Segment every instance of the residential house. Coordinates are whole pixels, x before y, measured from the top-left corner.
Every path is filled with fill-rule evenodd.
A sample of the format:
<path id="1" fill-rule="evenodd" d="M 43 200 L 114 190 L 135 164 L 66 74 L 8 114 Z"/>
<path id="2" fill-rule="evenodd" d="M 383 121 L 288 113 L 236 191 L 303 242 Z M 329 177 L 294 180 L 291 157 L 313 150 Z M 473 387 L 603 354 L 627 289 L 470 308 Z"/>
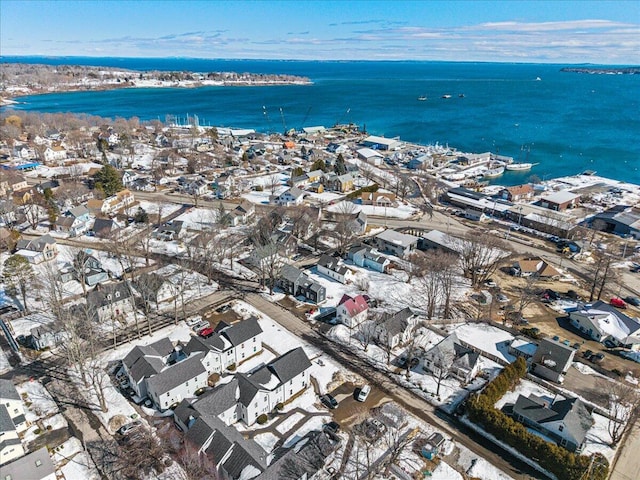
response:
<path id="1" fill-rule="evenodd" d="M 63 160 L 67 159 L 67 152 L 65 148 L 60 145 L 54 145 L 45 149 L 44 154 L 44 159 L 45 163 L 61 164 Z"/>
<path id="2" fill-rule="evenodd" d="M 26 419 L 24 407 L 20 396 L 17 391 L 15 386 L 12 381 L 5 379 L 0 379 L 0 405 L 4 405 L 17 433 L 23 432 L 29 425 Z"/>
<path id="3" fill-rule="evenodd" d="M 364 205 L 371 205 L 379 207 L 392 207 L 396 205 L 396 195 L 392 193 L 388 192 L 363 192 L 361 195 L 361 203 Z"/>
<path id="4" fill-rule="evenodd" d="M 512 408 L 512 415 L 515 420 L 553 439 L 561 446 L 572 452 L 579 452 L 583 449 L 586 436 L 594 421 L 585 404 L 577 398 L 569 399 L 559 396 L 549 399 L 530 394 L 528 398 L 520 394 Z"/>
<path id="5" fill-rule="evenodd" d="M 351 191 L 354 187 L 354 176 L 350 173 L 346 173 L 342 175 L 337 175 L 333 174 L 326 177 L 323 182 L 327 189 L 333 191 L 344 193 Z"/>
<path id="6" fill-rule="evenodd" d="M 24 455 L 25 452 L 23 447 L 16 427 L 7 408 L 4 404 L 0 404 L 0 465 L 2 465 Z"/>
<path id="7" fill-rule="evenodd" d="M 135 200 L 133 193 L 126 189 L 119 192 L 114 195 L 103 200 L 92 199 L 87 202 L 87 207 L 96 215 L 102 214 L 104 215 L 113 216 L 122 210 L 134 204 Z"/>
<path id="8" fill-rule="evenodd" d="M 32 264 L 37 264 L 54 259 L 58 255 L 56 240 L 48 234 L 47 234 L 37 238 L 29 240 L 25 239 L 18 240 L 16 247 L 16 254 L 23 256 Z"/>
<path id="9" fill-rule="evenodd" d="M 560 276 L 560 272 L 544 260 L 538 257 L 534 257 L 530 258 L 524 258 L 513 263 L 513 270 L 516 276 L 526 277 L 533 276 L 544 279 L 549 279 Z"/>
<path id="10" fill-rule="evenodd" d="M 378 252 L 374 249 L 363 245 L 355 245 L 350 248 L 348 252 L 348 257 L 355 265 L 373 270 L 384 274 L 391 263 L 389 259 Z"/>
<path id="11" fill-rule="evenodd" d="M 376 339 L 381 343 L 388 346 L 392 349 L 404 344 L 408 343 L 411 338 L 418 319 L 417 315 L 410 307 L 407 307 L 394 313 L 385 313 L 376 326 L 375 333 Z"/>
<path id="12" fill-rule="evenodd" d="M 503 213 L 506 218 L 517 223 L 519 225 L 562 237 L 568 237 L 576 227 L 576 223 L 570 216 L 565 213 L 548 209 L 538 205 L 528 204 L 519 204 L 508 207 Z"/>
<path id="13" fill-rule="evenodd" d="M 296 206 L 302 204 L 306 192 L 296 187 L 291 187 L 283 192 L 275 198 L 275 204 L 282 206 Z"/>
<path id="14" fill-rule="evenodd" d="M 514 202 L 530 200 L 534 194 L 534 190 L 531 184 L 521 184 L 523 185 L 518 185 L 504 188 L 497 193 L 498 197 L 502 199 L 507 201 Z"/>
<path id="15" fill-rule="evenodd" d="M 227 198 L 233 195 L 235 191 L 236 187 L 236 183 L 234 177 L 228 174 L 222 174 L 214 180 L 213 186 L 216 191 L 217 197 L 221 199 Z"/>
<path id="16" fill-rule="evenodd" d="M 369 306 L 363 295 L 358 295 L 354 297 L 344 294 L 336 308 L 336 316 L 337 320 L 352 329 L 359 325 L 361 323 L 366 320 L 368 312 Z"/>
<path id="17" fill-rule="evenodd" d="M 131 387 L 139 398 L 144 398 L 148 396 L 146 380 L 152 376 L 160 373 L 165 367 L 168 361 L 172 355 L 176 355 L 175 349 L 171 341 L 166 337 L 146 346 L 135 346 L 124 358 L 122 364 L 122 369 L 128 380 Z"/>
<path id="18" fill-rule="evenodd" d="M 340 443 L 340 438 L 337 436 L 324 431 L 315 430 L 308 433 L 300 439 L 297 443 L 281 454 L 270 464 L 266 471 L 257 476 L 255 480 L 279 480 L 287 478 L 307 479 L 320 478 L 322 477 L 316 474 L 323 472 L 323 468 L 327 458 L 335 451 Z"/>
<path id="19" fill-rule="evenodd" d="M 538 344 L 526 337 L 516 336 L 509 344 L 508 349 L 508 353 L 516 357 L 523 357 L 529 364 L 538 347 Z"/>
<path id="20" fill-rule="evenodd" d="M 282 267 L 278 281 L 278 286 L 286 293 L 296 297 L 302 296 L 309 301 L 319 304 L 325 301 L 326 297 L 326 288 L 313 280 L 301 270 L 291 265 L 287 264 Z"/>
<path id="21" fill-rule="evenodd" d="M 317 266 L 318 273 L 320 273 L 343 284 L 347 283 L 347 277 L 349 273 L 349 269 L 343 264 L 339 258 L 328 256 L 330 255 L 323 254 L 318 261 Z"/>
<path id="22" fill-rule="evenodd" d="M 640 351 L 640 323 L 639 321 L 624 314 L 614 307 L 602 301 L 598 301 L 592 304 L 581 305 L 574 311 L 569 314 L 570 323 L 576 328 L 593 339 L 601 343 L 608 339 L 616 344 L 635 351 Z"/>
<path id="23" fill-rule="evenodd" d="M 348 150 L 348 146 L 344 144 L 332 142 L 327 145 L 326 150 L 331 153 L 335 153 L 336 155 L 342 153 L 346 153 Z"/>
<path id="24" fill-rule="evenodd" d="M 55 228 L 56 232 L 66 233 L 71 237 L 81 236 L 89 230 L 90 218 L 90 213 L 88 208 L 82 205 L 69 209 L 66 214 L 58 217 L 56 221 Z"/>
<path id="25" fill-rule="evenodd" d="M 49 454 L 49 449 L 45 446 L 35 451 L 21 457 L 9 463 L 2 466 L 2 472 L 0 475 L 0 479 L 5 480 L 56 480 L 56 470 Z"/>
<path id="26" fill-rule="evenodd" d="M 413 235 L 402 233 L 391 229 L 387 229 L 374 237 L 378 249 L 385 252 L 388 252 L 401 258 L 404 257 L 417 247 L 419 239 L 420 238 Z"/>
<path id="27" fill-rule="evenodd" d="M 363 212 L 365 211 L 361 211 L 355 214 L 354 218 L 350 224 L 353 232 L 359 235 L 366 233 L 368 220 L 367 219 L 367 215 Z"/>
<path id="28" fill-rule="evenodd" d="M 113 238 L 121 228 L 121 226 L 115 220 L 111 219 L 105 219 L 97 218 L 94 222 L 93 226 L 91 230 L 96 238 L 108 239 Z"/>
<path id="29" fill-rule="evenodd" d="M 206 338 L 199 336 L 192 336 L 188 343 L 182 349 L 187 356 L 201 351 L 204 355 L 203 362 L 208 374 L 221 373 L 232 365 L 238 365 L 262 351 L 262 330 L 256 318 L 252 317 L 241 322 L 231 325 L 220 321 L 213 334 Z"/>
<path id="30" fill-rule="evenodd" d="M 463 345 L 459 340 L 457 336 L 453 333 L 444 339 L 423 355 L 423 369 L 436 375 L 445 378 L 452 376 L 463 382 L 468 383 L 476 376 L 480 369 L 480 357 L 479 353 Z"/>
<path id="31" fill-rule="evenodd" d="M 277 262 L 271 258 L 275 255 L 284 258 L 290 258 L 296 253 L 298 244 L 297 239 L 292 235 L 283 231 L 277 230 L 270 237 L 269 242 L 265 245 L 256 245 L 247 260 L 250 263 L 258 267 L 262 270 L 271 266 L 273 261 L 274 264 L 283 262 Z"/>
<path id="32" fill-rule="evenodd" d="M 565 375 L 569 369 L 574 358 L 576 350 L 555 340 L 544 338 L 540 342 L 538 348 L 536 349 L 531 361 L 531 372 L 538 376 L 557 383 L 562 383 Z"/>
<path id="33" fill-rule="evenodd" d="M 561 211 L 570 208 L 576 208 L 580 195 L 566 190 L 562 190 L 542 196 L 538 203 L 541 207 L 556 211 Z"/>
<path id="34" fill-rule="evenodd" d="M 184 227 L 184 221 L 173 220 L 164 224 L 157 229 L 153 233 L 153 237 L 160 240 L 168 241 L 172 241 L 180 239 L 186 231 Z"/>
<path id="35" fill-rule="evenodd" d="M 205 388 L 208 384 L 208 374 L 202 362 L 204 355 L 201 353 L 196 353 L 174 363 L 168 365 L 155 375 L 153 375 L 146 379 L 146 387 L 148 396 L 153 402 L 156 408 L 163 411 L 180 402 L 185 398 L 194 396 L 198 390 Z"/>
<path id="36" fill-rule="evenodd" d="M 434 249 L 444 252 L 442 253 L 457 254 L 461 253 L 463 246 L 463 242 L 459 239 L 441 231 L 437 230 L 432 230 L 420 237 L 419 247 L 424 250 Z"/>
<path id="37" fill-rule="evenodd" d="M 252 426 L 260 415 L 269 413 L 275 410 L 277 405 L 286 403 L 305 389 L 311 384 L 309 370 L 312 365 L 301 346 L 286 353 L 249 374 L 237 374 L 240 392 L 239 400 L 241 413 L 240 417 L 246 425 Z"/>
<path id="38" fill-rule="evenodd" d="M 241 224 L 247 224 L 250 220 L 255 214 L 255 208 L 254 204 L 250 202 L 245 200 L 239 205 L 229 212 L 230 217 L 232 226 L 237 226 Z"/>
<path id="39" fill-rule="evenodd" d="M 76 280 L 87 285 L 92 287 L 99 283 L 103 282 L 109 279 L 109 274 L 102 266 L 101 262 L 87 250 L 81 250 L 72 261 L 62 266 L 59 273 L 61 280 L 65 282 Z"/>
<path id="40" fill-rule="evenodd" d="M 36 350 L 43 350 L 46 348 L 53 348 L 62 344 L 65 339 L 65 332 L 61 331 L 52 322 L 47 324 L 44 324 L 31 328 L 29 337 L 27 339 L 30 346 Z"/>
<path id="41" fill-rule="evenodd" d="M 97 321 L 102 322 L 115 319 L 119 316 L 124 315 L 132 309 L 130 297 L 132 293 L 124 281 L 119 283 L 102 285 L 87 294 L 86 299 L 87 305 L 93 315 Z"/>
<path id="42" fill-rule="evenodd" d="M 197 178 L 197 179 L 187 182 L 182 185 L 182 191 L 186 194 L 196 196 L 200 196 L 204 195 L 210 191 L 207 181 L 203 178 Z"/>

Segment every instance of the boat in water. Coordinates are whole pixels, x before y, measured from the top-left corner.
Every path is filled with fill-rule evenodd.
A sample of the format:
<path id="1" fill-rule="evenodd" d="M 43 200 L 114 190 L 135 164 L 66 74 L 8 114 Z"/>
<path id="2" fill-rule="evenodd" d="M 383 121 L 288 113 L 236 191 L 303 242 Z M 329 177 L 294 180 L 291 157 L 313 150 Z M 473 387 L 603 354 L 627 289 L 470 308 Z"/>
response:
<path id="1" fill-rule="evenodd" d="M 427 100 L 427 96 L 426 96 L 422 95 L 424 96 L 420 96 L 416 99 L 419 101 L 425 101 Z"/>
<path id="2" fill-rule="evenodd" d="M 449 94 L 445 94 L 440 98 L 446 99 L 450 99 L 452 96 Z"/>
<path id="3" fill-rule="evenodd" d="M 463 98 L 466 96 L 462 93 L 458 95 L 459 98 Z"/>
<path id="4" fill-rule="evenodd" d="M 509 171 L 524 171 L 529 170 L 536 164 L 525 162 L 517 162 L 519 163 L 515 163 L 507 164 L 505 168 Z"/>
<path id="5" fill-rule="evenodd" d="M 504 174 L 505 168 L 506 167 L 500 166 L 499 167 L 495 167 L 487 170 L 482 173 L 482 178 L 495 178 L 500 176 Z"/>

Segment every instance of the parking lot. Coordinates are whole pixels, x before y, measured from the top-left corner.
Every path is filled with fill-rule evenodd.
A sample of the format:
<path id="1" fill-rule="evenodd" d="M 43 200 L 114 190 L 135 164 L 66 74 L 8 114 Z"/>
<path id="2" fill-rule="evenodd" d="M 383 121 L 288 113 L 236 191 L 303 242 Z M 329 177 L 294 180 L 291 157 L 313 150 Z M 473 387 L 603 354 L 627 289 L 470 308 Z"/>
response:
<path id="1" fill-rule="evenodd" d="M 385 396 L 380 390 L 372 386 L 371 391 L 365 402 L 360 402 L 355 399 L 361 385 L 356 385 L 352 383 L 345 383 L 329 393 L 338 401 L 338 406 L 332 411 L 335 421 L 339 423 L 343 429 L 350 430 L 354 425 L 363 421 L 369 414 L 369 410 L 378 406 L 389 400 Z"/>

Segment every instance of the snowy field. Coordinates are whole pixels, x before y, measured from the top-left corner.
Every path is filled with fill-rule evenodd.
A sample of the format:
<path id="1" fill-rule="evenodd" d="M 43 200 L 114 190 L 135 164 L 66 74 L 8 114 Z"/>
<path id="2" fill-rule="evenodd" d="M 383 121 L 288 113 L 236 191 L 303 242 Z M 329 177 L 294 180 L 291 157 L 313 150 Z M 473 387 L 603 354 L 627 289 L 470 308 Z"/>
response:
<path id="1" fill-rule="evenodd" d="M 183 228 L 196 231 L 212 231 L 216 225 L 218 215 L 218 211 L 216 209 L 200 207 L 196 208 L 194 207 L 175 218 L 175 220 L 184 222 Z"/>
<path id="2" fill-rule="evenodd" d="M 99 480 L 100 476 L 97 472 L 93 463 L 88 457 L 84 450 L 80 440 L 75 437 L 71 437 L 65 442 L 53 450 L 53 460 L 57 470 L 60 472 L 65 480 Z"/>
<path id="3" fill-rule="evenodd" d="M 12 368 L 6 355 L 3 349 L 1 347 L 0 349 L 0 374 L 2 374 L 8 372 Z"/>
<path id="4" fill-rule="evenodd" d="M 158 213 L 161 213 L 163 219 L 177 211 L 182 207 L 178 204 L 165 202 L 160 203 L 156 202 L 151 202 L 143 200 L 139 200 L 138 204 L 135 208 L 136 212 L 139 206 L 150 215 L 152 221 L 156 221 Z"/>

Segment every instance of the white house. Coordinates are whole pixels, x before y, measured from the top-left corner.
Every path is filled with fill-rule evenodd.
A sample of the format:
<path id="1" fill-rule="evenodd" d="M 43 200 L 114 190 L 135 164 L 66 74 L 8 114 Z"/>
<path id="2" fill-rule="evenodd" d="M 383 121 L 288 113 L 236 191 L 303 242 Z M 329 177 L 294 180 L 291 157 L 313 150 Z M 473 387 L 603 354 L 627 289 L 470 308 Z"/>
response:
<path id="1" fill-rule="evenodd" d="M 44 158 L 45 162 L 50 163 L 58 163 L 63 160 L 67 158 L 67 152 L 65 148 L 61 146 L 55 146 L 51 147 L 47 147 L 44 152 Z"/>
<path id="2" fill-rule="evenodd" d="M 366 320 L 369 306 L 363 295 L 358 295 L 354 297 L 344 294 L 336 308 L 336 316 L 337 320 L 350 328 L 354 328 L 361 323 Z"/>
<path id="3" fill-rule="evenodd" d="M 0 465 L 2 465 L 24 455 L 25 452 L 18 434 L 18 432 L 5 405 L 0 405 Z"/>
<path id="4" fill-rule="evenodd" d="M 375 236 L 376 244 L 379 250 L 389 252 L 401 258 L 409 253 L 416 248 L 419 240 L 419 238 L 413 235 L 401 233 L 391 229 L 388 229 Z"/>
<path id="5" fill-rule="evenodd" d="M 408 307 L 407 307 L 393 314 L 386 314 L 376 326 L 375 334 L 378 341 L 393 348 L 406 343 L 411 339 L 417 320 L 417 315 Z"/>
<path id="6" fill-rule="evenodd" d="M 292 187 L 288 189 L 275 198 L 275 204 L 282 206 L 294 206 L 302 204 L 306 192 L 296 187 Z"/>
<path id="7" fill-rule="evenodd" d="M 0 379 L 0 404 L 5 406 L 13 424 L 14 424 L 16 431 L 20 432 L 25 431 L 29 424 L 26 419 L 22 400 L 16 389 L 14 384 L 10 380 Z"/>
<path id="8" fill-rule="evenodd" d="M 178 361 L 174 364 L 166 366 L 161 372 L 148 378 L 146 382 L 148 395 L 158 409 L 163 411 L 180 402 L 185 398 L 191 397 L 195 396 L 196 392 L 208 385 L 208 374 L 202 362 L 204 355 L 201 353 L 196 353 L 186 358 Z"/>
<path id="9" fill-rule="evenodd" d="M 55 239 L 48 234 L 32 240 L 23 239 L 18 241 L 16 254 L 23 256 L 30 262 L 28 263 L 37 264 L 51 260 L 57 256 L 57 245 Z"/>
<path id="10" fill-rule="evenodd" d="M 593 339 L 600 342 L 610 340 L 621 346 L 640 352 L 640 323 L 636 320 L 624 314 L 614 307 L 602 301 L 598 301 L 591 305 L 583 305 L 569 314 L 570 322 L 575 328 L 588 335 Z"/>
<path id="11" fill-rule="evenodd" d="M 240 374 L 236 375 L 239 381 L 241 418 L 248 426 L 252 425 L 260 415 L 274 411 L 278 404 L 286 402 L 310 385 L 310 379 L 309 370 L 312 365 L 301 346 L 286 353 L 248 375 Z"/>
<path id="12" fill-rule="evenodd" d="M 339 258 L 328 256 L 330 255 L 323 254 L 318 261 L 317 266 L 318 273 L 320 273 L 343 284 L 347 283 L 347 277 L 349 273 L 349 269 L 343 264 Z"/>
<path id="13" fill-rule="evenodd" d="M 219 323 L 213 334 L 205 338 L 198 336 L 192 336 L 188 343 L 183 347 L 183 352 L 189 356 L 199 352 L 205 354 L 202 362 L 209 374 L 220 373 L 232 365 L 237 365 L 262 351 L 262 331 L 256 318 L 253 317 L 230 326 L 223 322 Z"/>
<path id="14" fill-rule="evenodd" d="M 48 448 L 45 446 L 33 452 L 23 456 L 9 463 L 2 466 L 2 472 L 0 475 L 0 479 L 5 480 L 17 480 L 21 479 L 28 480 L 56 480 L 56 470 L 49 454 Z"/>
<path id="15" fill-rule="evenodd" d="M 373 148 L 377 150 L 392 150 L 397 149 L 400 145 L 400 141 L 395 138 L 389 138 L 377 136 L 372 135 L 365 138 L 362 142 L 363 145 L 367 147 Z"/>

